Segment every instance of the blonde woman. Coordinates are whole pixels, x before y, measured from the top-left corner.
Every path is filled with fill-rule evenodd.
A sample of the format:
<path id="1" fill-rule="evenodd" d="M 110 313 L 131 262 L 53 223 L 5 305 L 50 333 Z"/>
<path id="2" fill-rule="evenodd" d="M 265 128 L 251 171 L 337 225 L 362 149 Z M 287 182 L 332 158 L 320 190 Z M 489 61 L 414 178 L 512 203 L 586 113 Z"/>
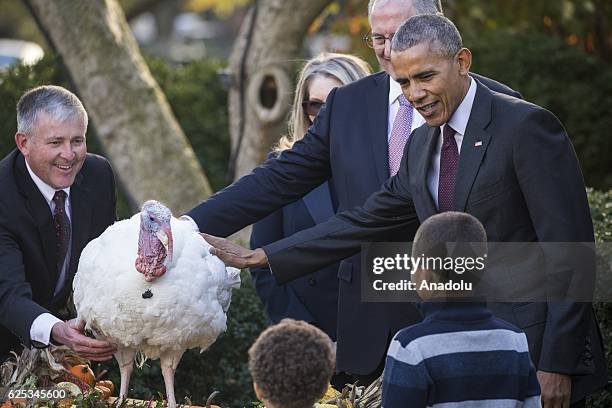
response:
<path id="1" fill-rule="evenodd" d="M 251 273 L 259 296 L 263 301 L 267 315 L 271 323 L 277 323 L 287 317 L 306 321 L 320 328 L 334 341 L 336 342 L 337 318 L 338 282 L 337 276 L 338 263 L 279 287 L 272 276 L 268 267 L 252 268 Z M 283 137 L 270 156 L 277 155 L 284 150 L 289 148 L 306 133 L 331 90 L 369 75 L 371 70 L 366 62 L 354 56 L 343 54 L 325 53 L 317 56 L 307 62 L 301 70 L 297 84 L 293 106 L 289 122 L 289 134 Z M 328 181 L 313 190 L 301 199 L 273 213 L 253 226 L 251 241 L 252 248 L 258 248 L 281 239 L 326 220 L 335 213 Z"/>

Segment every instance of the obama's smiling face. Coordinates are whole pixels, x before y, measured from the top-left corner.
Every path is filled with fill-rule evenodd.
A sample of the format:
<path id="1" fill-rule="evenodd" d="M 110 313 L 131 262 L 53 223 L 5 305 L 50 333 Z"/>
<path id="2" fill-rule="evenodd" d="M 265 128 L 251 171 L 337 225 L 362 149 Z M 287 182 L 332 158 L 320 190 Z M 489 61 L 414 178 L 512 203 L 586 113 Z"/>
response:
<path id="1" fill-rule="evenodd" d="M 436 42 L 423 42 L 401 51 L 392 51 L 391 58 L 395 78 L 400 85 L 405 96 L 424 118 L 429 126 L 436 127 L 443 125 L 448 121 L 465 96 L 469 88 L 469 70 L 471 63 L 471 54 L 468 49 L 462 48 L 454 55 L 450 57 L 446 56 L 439 52 Z"/>

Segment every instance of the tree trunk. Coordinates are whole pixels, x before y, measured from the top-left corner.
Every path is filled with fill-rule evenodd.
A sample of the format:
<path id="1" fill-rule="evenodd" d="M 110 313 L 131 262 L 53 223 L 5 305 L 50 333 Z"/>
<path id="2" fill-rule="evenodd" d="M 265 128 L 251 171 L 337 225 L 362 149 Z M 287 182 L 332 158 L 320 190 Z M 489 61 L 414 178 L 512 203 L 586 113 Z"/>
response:
<path id="1" fill-rule="evenodd" d="M 230 164 L 231 175 L 235 179 L 249 172 L 264 159 L 272 144 L 278 141 L 279 137 L 287 132 L 287 114 L 292 104 L 293 86 L 296 63 L 305 35 L 311 23 L 332 0 L 291 1 L 281 0 L 256 0 L 244 21 L 230 57 L 229 72 L 233 83 L 229 93 L 230 130 L 232 146 L 232 158 Z"/>
<path id="2" fill-rule="evenodd" d="M 173 114 L 165 97 L 156 83 L 141 55 L 137 44 L 129 28 L 122 10 L 116 0 L 60 1 L 36 0 L 24 0 L 54 49 L 62 59 L 91 118 L 106 154 L 131 198 L 138 206 L 148 199 L 156 199 L 162 201 L 177 214 L 187 210 L 210 194 L 211 190 L 207 180 L 185 136 Z"/>

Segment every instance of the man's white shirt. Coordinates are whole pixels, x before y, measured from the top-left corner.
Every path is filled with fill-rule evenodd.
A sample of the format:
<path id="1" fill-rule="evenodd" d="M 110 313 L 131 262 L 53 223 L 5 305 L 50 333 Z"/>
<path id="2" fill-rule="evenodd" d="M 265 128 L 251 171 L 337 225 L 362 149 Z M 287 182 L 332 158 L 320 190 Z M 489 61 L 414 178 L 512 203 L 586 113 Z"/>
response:
<path id="1" fill-rule="evenodd" d="M 477 86 L 474 80 L 470 78 L 471 83 L 468 91 L 466 95 L 451 117 L 448 123 L 456 132 L 454 137 L 458 148 L 458 153 L 460 154 L 463 140 L 474 101 Z M 436 207 L 438 207 L 438 192 L 440 165 L 441 150 L 443 142 L 443 133 L 446 123 L 441 128 L 436 147 L 428 172 L 428 187 Z"/>
<path id="2" fill-rule="evenodd" d="M 62 321 L 56 317 L 49 313 L 44 313 L 36 317 L 31 326 L 30 333 L 30 339 L 43 344 L 48 345 L 50 341 L 50 336 L 52 328 L 55 324 Z M 57 190 L 47 184 L 38 177 L 32 170 L 26 160 L 26 166 L 30 176 L 48 204 L 52 215 L 55 209 L 55 205 L 53 198 Z M 54 296 L 64 287 L 71 251 L 71 247 L 72 239 L 71 237 L 62 268 L 59 275 L 58 280 L 54 289 Z M 67 194 L 67 198 L 65 202 L 65 212 L 71 221 L 70 186 L 62 190 Z"/>

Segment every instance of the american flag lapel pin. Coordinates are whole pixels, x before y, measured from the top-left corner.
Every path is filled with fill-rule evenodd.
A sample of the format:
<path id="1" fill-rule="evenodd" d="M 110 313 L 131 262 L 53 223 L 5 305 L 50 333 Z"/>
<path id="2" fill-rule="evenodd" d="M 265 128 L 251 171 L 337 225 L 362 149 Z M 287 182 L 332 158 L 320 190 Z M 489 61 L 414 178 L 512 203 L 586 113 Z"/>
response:
<path id="1" fill-rule="evenodd" d="M 477 147 L 483 146 L 481 145 L 483 144 L 482 141 L 478 140 L 480 141 L 475 142 L 474 146 Z"/>

